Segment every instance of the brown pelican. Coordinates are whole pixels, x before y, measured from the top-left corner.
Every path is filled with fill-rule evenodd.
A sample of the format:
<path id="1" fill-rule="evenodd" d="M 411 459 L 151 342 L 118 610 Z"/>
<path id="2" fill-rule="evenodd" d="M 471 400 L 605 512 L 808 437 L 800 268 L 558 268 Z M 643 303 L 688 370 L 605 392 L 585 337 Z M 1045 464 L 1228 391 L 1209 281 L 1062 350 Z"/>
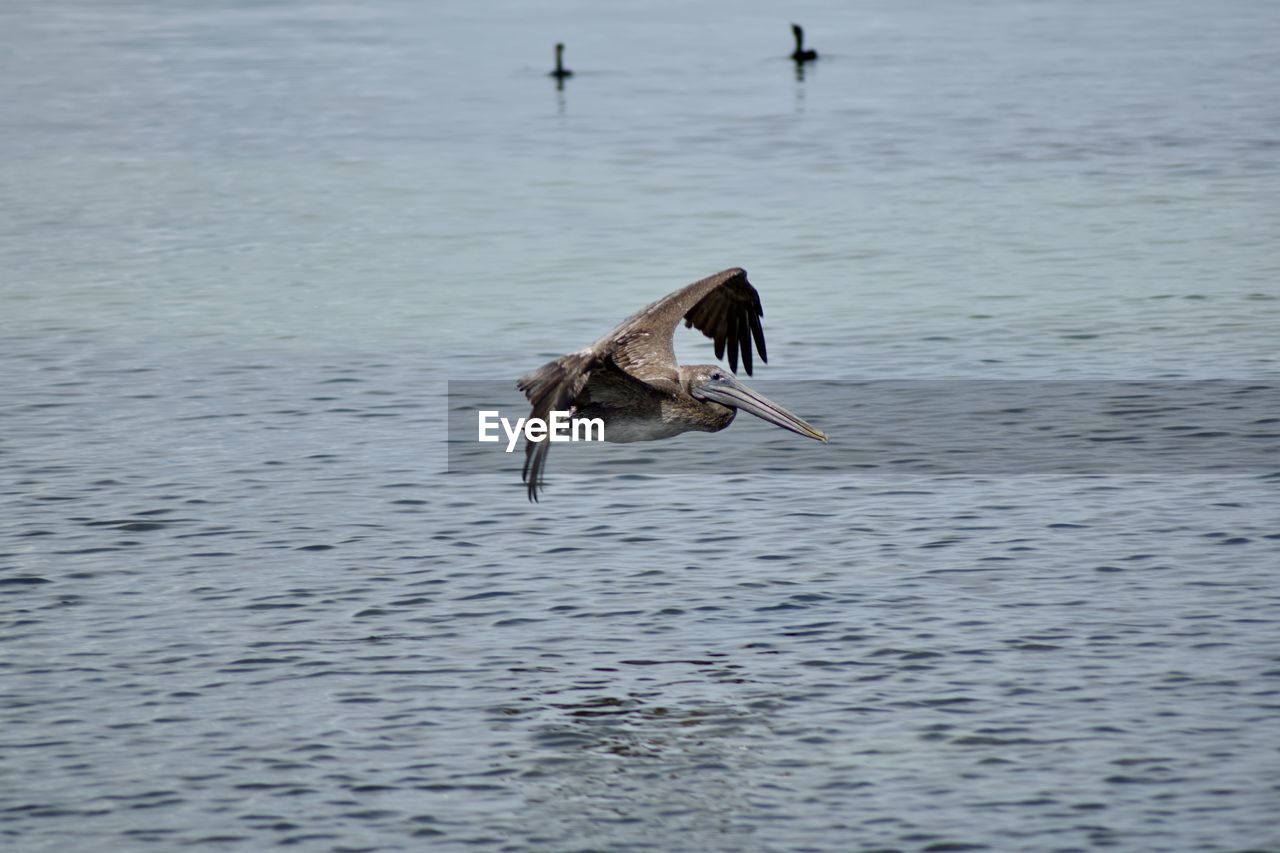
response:
<path id="1" fill-rule="evenodd" d="M 817 51 L 812 49 L 805 49 L 803 45 L 804 37 L 804 33 L 802 28 L 798 24 L 792 23 L 791 26 L 796 43 L 796 47 L 790 57 L 798 63 L 803 63 L 809 61 L 815 60 L 819 57 Z"/>
<path id="2" fill-rule="evenodd" d="M 826 434 L 737 381 L 731 373 L 715 365 L 677 365 L 673 344 L 674 331 L 681 320 L 713 340 L 717 359 L 728 353 L 730 370 L 737 372 L 739 352 L 746 372 L 752 374 L 752 340 L 762 361 L 768 361 L 760 317 L 764 316 L 759 295 L 741 268 L 731 268 L 686 286 L 645 307 L 586 348 L 558 358 L 523 376 L 517 384 L 532 404 L 531 418 L 547 419 L 552 411 L 567 411 L 574 417 L 602 419 L 607 442 L 631 442 L 666 438 L 690 431 L 717 432 L 727 427 L 740 409 L 798 434 L 826 442 Z M 536 501 L 550 441 L 526 441 L 523 480 L 527 483 L 529 500 Z"/>
<path id="3" fill-rule="evenodd" d="M 554 70 L 547 75 L 554 77 L 559 81 L 572 76 L 574 72 L 563 67 L 563 61 L 564 43 L 556 43 L 555 48 L 556 62 Z"/>

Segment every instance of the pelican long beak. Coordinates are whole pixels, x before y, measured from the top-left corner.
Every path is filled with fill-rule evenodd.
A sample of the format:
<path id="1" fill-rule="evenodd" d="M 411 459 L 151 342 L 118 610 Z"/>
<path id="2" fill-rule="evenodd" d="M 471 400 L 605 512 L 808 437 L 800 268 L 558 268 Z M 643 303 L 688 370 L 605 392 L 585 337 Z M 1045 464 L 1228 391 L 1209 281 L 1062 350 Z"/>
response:
<path id="1" fill-rule="evenodd" d="M 727 377 L 708 383 L 698 388 L 698 396 L 747 412 L 775 425 L 807 437 L 824 442 L 828 441 L 827 436 L 797 416 L 731 377 Z"/>

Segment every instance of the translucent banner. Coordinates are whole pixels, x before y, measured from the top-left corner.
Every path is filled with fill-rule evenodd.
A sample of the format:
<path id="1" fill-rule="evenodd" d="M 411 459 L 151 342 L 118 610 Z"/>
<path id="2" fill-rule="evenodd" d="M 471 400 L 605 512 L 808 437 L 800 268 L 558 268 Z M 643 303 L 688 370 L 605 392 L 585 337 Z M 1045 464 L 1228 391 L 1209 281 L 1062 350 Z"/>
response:
<path id="1" fill-rule="evenodd" d="M 826 444 L 780 429 L 741 411 L 729 428 L 717 433 L 690 432 L 672 439 L 624 444 L 609 443 L 607 419 L 604 428 L 606 442 L 582 441 L 553 444 L 548 460 L 548 476 L 631 468 L 648 475 L 687 473 L 735 475 L 763 471 L 822 474 L 861 470 L 922 474 L 1121 473 L 1228 473 L 1280 477 L 1280 383 L 1230 380 L 1164 381 L 996 380 L 762 381 L 748 384 L 826 433 L 831 441 Z M 524 460 L 523 436 L 513 446 L 503 428 L 488 415 L 496 441 L 478 441 L 482 411 L 514 423 L 530 414 L 529 405 L 511 381 L 449 381 L 448 472 L 457 473 L 519 472 Z"/>

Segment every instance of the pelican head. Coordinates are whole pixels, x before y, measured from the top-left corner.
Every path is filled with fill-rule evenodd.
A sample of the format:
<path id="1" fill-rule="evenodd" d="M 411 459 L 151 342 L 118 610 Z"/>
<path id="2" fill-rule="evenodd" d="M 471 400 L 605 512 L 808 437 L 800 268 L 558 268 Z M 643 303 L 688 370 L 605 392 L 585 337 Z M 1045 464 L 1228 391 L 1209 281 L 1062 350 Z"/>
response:
<path id="1" fill-rule="evenodd" d="M 680 367 L 681 381 L 686 383 L 690 394 L 699 401 L 712 403 L 733 410 L 743 410 L 770 423 L 796 433 L 825 443 L 829 440 L 826 435 L 792 413 L 741 383 L 728 371 L 714 365 L 693 365 Z"/>

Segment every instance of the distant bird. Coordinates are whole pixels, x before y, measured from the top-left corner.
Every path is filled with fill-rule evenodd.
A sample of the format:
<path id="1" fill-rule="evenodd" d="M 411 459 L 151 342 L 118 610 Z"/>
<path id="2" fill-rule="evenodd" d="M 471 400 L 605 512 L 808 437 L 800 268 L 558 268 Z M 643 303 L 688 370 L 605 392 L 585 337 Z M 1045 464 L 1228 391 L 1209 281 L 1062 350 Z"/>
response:
<path id="1" fill-rule="evenodd" d="M 816 60 L 819 57 L 817 51 L 812 49 L 805 49 L 803 44 L 804 40 L 804 31 L 798 24 L 792 23 L 791 26 L 795 40 L 796 47 L 790 58 L 799 63 Z"/>
<path id="2" fill-rule="evenodd" d="M 549 72 L 548 76 L 551 76 L 561 81 L 574 75 L 572 71 L 563 67 L 563 61 L 564 43 L 557 43 L 555 46 L 555 52 L 556 58 L 554 71 Z"/>
<path id="3" fill-rule="evenodd" d="M 737 381 L 730 373 L 715 365 L 678 365 L 673 348 L 674 331 L 681 320 L 713 340 L 717 359 L 723 357 L 727 348 L 730 370 L 737 371 L 739 352 L 746 372 L 752 374 L 752 339 L 762 361 L 768 361 L 760 318 L 763 314 L 759 295 L 741 268 L 731 268 L 686 286 L 642 309 L 586 348 L 558 358 L 523 376 L 516 384 L 532 404 L 531 418 L 547 420 L 551 411 L 569 411 L 572 418 L 602 418 L 605 441 L 623 443 L 668 438 L 689 431 L 719 432 L 731 424 L 739 408 L 800 435 L 826 442 L 826 434 Z M 526 442 L 522 479 L 527 483 L 529 500 L 536 501 L 550 441 Z"/>

